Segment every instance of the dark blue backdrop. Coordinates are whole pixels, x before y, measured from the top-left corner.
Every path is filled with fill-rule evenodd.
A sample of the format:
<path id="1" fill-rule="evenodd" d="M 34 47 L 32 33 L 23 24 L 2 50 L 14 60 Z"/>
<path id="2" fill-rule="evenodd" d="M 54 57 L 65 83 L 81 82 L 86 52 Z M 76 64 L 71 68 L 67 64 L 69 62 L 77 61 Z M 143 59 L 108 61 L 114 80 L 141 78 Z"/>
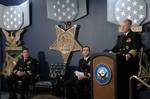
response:
<path id="1" fill-rule="evenodd" d="M 27 0 L 0 0 L 0 4 L 2 4 L 8 6 L 17 5 L 22 3 Z"/>
<path id="2" fill-rule="evenodd" d="M 46 64 L 57 63 L 63 63 L 61 55 L 57 52 L 56 52 L 49 50 L 49 46 L 56 40 L 55 25 L 60 23 L 56 22 L 48 19 L 47 16 L 46 4 L 46 0 L 30 0 L 31 4 L 31 26 L 28 27 L 26 32 L 25 32 L 23 41 L 25 42 L 25 46 L 31 49 L 31 55 L 39 60 L 39 56 L 45 57 L 44 58 L 45 65 L 41 65 L 41 69 L 45 74 L 46 67 L 47 69 Z M 73 24 L 77 24 L 81 26 L 80 27 L 78 37 L 78 41 L 83 45 L 87 45 L 91 47 L 92 51 L 92 53 L 102 52 L 104 49 L 108 49 L 112 48 L 112 47 L 116 41 L 117 35 L 119 34 L 118 31 L 118 26 L 115 25 L 111 23 L 107 22 L 107 0 L 89 0 L 88 6 L 89 10 L 88 12 L 89 12 L 88 16 L 85 17 L 73 23 Z M 150 41 L 149 37 L 150 37 L 149 31 L 150 27 L 150 24 L 145 24 L 144 29 L 145 33 L 143 33 L 144 41 L 147 46 L 150 47 Z M 71 59 L 70 65 L 77 66 L 79 58 L 81 57 L 80 52 L 75 52 L 77 53 L 74 53 Z M 8 5 L 14 1 L 16 0 L 8 0 L 7 6 Z M 4 2 L 7 1 L 7 0 L 0 0 L 0 2 Z M 19 2 L 24 1 L 22 0 L 18 0 Z"/>

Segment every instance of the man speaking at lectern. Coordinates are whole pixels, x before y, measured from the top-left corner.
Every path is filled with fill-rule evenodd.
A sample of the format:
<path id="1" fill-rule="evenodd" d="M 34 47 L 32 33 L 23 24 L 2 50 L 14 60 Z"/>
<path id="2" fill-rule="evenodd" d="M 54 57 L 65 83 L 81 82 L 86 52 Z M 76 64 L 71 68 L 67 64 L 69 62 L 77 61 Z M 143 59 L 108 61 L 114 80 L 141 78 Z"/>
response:
<path id="1" fill-rule="evenodd" d="M 121 25 L 121 28 L 122 34 L 118 36 L 117 42 L 115 46 L 113 47 L 112 51 L 116 53 L 118 53 L 124 56 L 127 62 L 131 61 L 133 62 L 131 63 L 136 62 L 137 55 L 140 50 L 141 46 L 142 46 L 141 39 L 140 35 L 137 33 L 132 32 L 130 28 L 131 28 L 132 22 L 131 20 L 127 19 L 123 21 Z M 138 71 L 134 71 L 139 66 L 135 65 L 137 66 L 132 66 L 128 68 L 132 68 L 131 70 L 131 74 L 130 75 L 134 74 Z M 133 69 L 133 72 L 132 70 Z"/>
<path id="2" fill-rule="evenodd" d="M 122 34 L 118 36 L 117 42 L 115 46 L 113 47 L 112 52 L 116 53 L 122 56 L 123 56 L 122 61 L 121 59 L 117 60 L 122 63 L 123 63 L 123 65 L 118 67 L 119 69 L 118 68 L 119 73 L 118 77 L 119 79 L 121 90 L 122 91 L 123 89 L 123 94 L 126 98 L 127 99 L 128 99 L 128 95 L 127 95 L 129 91 L 128 88 L 129 80 L 130 76 L 135 75 L 137 75 L 139 65 L 138 67 L 138 52 L 139 52 L 142 45 L 141 40 L 141 38 L 139 34 L 137 33 L 132 32 L 130 28 L 131 28 L 132 22 L 131 20 L 127 19 L 123 21 L 121 25 L 121 30 Z M 125 89 L 127 91 L 124 91 Z"/>

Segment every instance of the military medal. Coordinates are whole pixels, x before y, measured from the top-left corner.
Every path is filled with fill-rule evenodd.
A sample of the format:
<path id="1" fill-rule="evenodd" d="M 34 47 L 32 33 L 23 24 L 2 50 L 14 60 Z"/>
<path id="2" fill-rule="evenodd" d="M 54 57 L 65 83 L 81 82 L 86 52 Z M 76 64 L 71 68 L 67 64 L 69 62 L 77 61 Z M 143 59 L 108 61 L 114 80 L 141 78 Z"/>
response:
<path id="1" fill-rule="evenodd" d="M 27 65 L 30 65 L 31 63 L 31 61 L 29 61 L 28 60 Z"/>
<path id="2" fill-rule="evenodd" d="M 129 38 L 125 41 L 129 43 L 133 40 L 130 38 Z"/>
<path id="3" fill-rule="evenodd" d="M 129 46 L 126 46 L 127 51 L 129 48 Z"/>

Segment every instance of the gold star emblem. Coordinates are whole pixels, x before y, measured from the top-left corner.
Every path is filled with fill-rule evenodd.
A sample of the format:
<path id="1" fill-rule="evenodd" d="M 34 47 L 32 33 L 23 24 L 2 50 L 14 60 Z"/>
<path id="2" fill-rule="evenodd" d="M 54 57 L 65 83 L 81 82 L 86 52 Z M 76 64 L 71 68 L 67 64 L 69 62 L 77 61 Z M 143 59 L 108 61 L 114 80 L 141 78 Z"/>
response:
<path id="1" fill-rule="evenodd" d="M 66 31 L 61 28 L 60 27 L 56 25 L 55 27 L 56 29 L 57 38 L 55 42 L 48 48 L 54 50 L 61 52 L 61 54 L 64 60 L 64 63 L 67 63 L 69 57 L 71 53 L 71 52 L 76 51 L 82 50 L 81 49 L 81 47 L 79 43 L 75 40 L 75 36 L 77 25 L 72 26 L 70 29 L 66 30 Z"/>

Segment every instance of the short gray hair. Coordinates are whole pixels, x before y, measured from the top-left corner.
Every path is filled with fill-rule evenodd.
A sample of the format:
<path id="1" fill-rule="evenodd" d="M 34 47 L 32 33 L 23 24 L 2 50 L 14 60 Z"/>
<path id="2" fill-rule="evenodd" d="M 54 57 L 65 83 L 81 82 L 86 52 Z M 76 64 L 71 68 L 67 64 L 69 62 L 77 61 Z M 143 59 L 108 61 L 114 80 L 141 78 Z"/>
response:
<path id="1" fill-rule="evenodd" d="M 126 19 L 122 22 L 128 22 L 131 27 L 132 24 L 132 20 L 128 19 Z"/>

